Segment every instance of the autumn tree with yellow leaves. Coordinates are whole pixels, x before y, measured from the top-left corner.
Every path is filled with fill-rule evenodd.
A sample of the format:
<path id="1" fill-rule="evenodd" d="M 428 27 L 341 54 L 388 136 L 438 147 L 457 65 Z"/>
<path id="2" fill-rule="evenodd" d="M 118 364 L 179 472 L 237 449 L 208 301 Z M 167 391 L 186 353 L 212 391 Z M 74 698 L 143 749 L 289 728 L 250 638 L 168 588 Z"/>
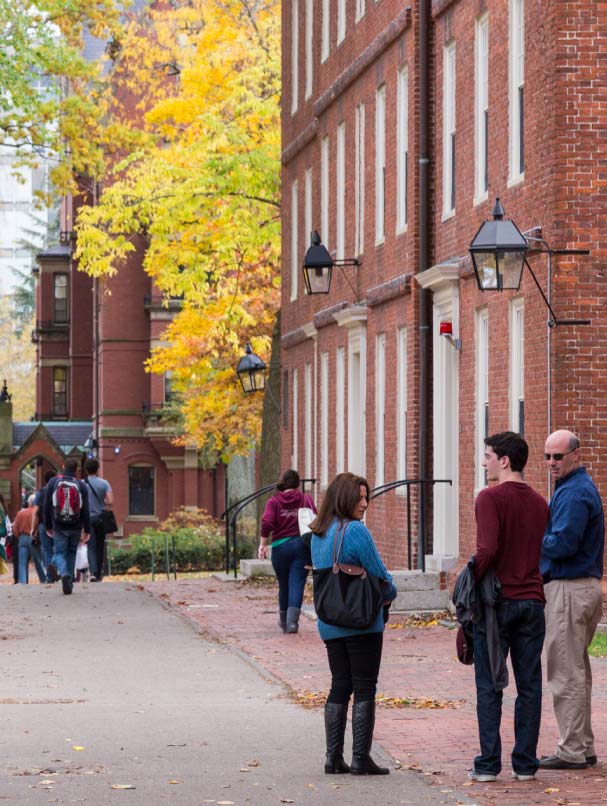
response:
<path id="1" fill-rule="evenodd" d="M 248 451 L 260 436 L 261 399 L 243 395 L 233 372 L 248 339 L 257 353 L 269 362 L 271 334 L 279 304 L 280 213 L 280 7 L 277 1 L 253 2 L 246 0 L 192 0 L 149 9 L 125 31 L 114 70 L 114 94 L 136 99 L 143 134 L 140 145 L 113 166 L 98 204 L 81 208 L 77 223 L 77 257 L 80 267 L 96 278 L 110 276 L 124 268 L 126 258 L 135 250 L 135 236 L 146 238 L 144 268 L 167 297 L 183 296 L 183 306 L 164 335 L 164 345 L 155 349 L 147 365 L 151 372 L 171 372 L 184 423 L 183 440 L 219 452 L 224 457 Z"/>

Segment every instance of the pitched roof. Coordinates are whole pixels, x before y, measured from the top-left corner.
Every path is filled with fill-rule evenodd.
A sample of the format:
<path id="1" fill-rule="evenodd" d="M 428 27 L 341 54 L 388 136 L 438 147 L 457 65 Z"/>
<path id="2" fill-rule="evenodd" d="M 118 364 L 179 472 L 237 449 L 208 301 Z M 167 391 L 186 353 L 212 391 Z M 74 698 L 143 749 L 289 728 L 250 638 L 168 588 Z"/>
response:
<path id="1" fill-rule="evenodd" d="M 66 422 L 46 421 L 32 421 L 30 422 L 19 422 L 13 423 L 13 445 L 17 450 L 25 444 L 40 425 L 67 456 L 75 447 L 84 450 L 84 445 L 87 439 L 91 436 L 93 428 L 92 421 L 70 421 Z"/>

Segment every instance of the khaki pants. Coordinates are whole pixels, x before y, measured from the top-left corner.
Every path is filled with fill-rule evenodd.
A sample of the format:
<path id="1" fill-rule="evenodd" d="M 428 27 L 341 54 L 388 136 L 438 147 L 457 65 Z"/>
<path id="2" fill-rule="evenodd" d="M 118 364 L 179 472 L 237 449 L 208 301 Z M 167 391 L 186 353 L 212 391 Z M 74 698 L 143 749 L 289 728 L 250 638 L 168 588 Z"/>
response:
<path id="1" fill-rule="evenodd" d="M 546 638 L 545 642 L 547 677 L 560 734 L 556 755 L 563 760 L 576 763 L 585 761 L 585 757 L 595 755 L 594 740 L 591 724 L 591 706 L 592 678 L 588 649 L 602 614 L 602 596 L 600 580 L 593 578 L 579 578 L 570 580 L 554 580 L 545 585 L 546 605 Z"/>

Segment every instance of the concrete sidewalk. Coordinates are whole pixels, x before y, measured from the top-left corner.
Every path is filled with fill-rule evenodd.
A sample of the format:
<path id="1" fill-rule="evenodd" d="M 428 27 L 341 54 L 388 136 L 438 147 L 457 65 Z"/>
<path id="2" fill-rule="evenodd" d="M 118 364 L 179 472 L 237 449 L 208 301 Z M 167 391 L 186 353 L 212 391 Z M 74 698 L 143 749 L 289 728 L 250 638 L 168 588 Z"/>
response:
<path id="1" fill-rule="evenodd" d="M 513 782 L 511 776 L 509 756 L 513 742 L 514 684 L 505 691 L 502 734 L 504 770 L 495 784 L 468 783 L 466 776 L 478 751 L 473 668 L 460 665 L 455 654 L 455 632 L 442 626 L 414 626 L 393 616 L 385 633 L 384 652 L 378 690 L 379 703 L 375 739 L 400 764 L 425 776 L 445 795 L 458 791 L 468 802 L 530 806 L 534 804 L 566 805 L 607 803 L 607 734 L 607 660 L 593 659 L 594 691 L 593 702 L 598 766 L 575 772 L 540 772 L 534 782 Z M 212 578 L 145 583 L 141 587 L 190 619 L 204 636 L 232 646 L 286 684 L 303 707 L 321 708 L 330 682 L 325 651 L 313 621 L 303 618 L 299 634 L 284 636 L 277 627 L 276 583 L 265 581 L 226 583 Z M 549 693 L 545 687 L 543 717 L 539 753 L 553 753 L 558 735 Z"/>

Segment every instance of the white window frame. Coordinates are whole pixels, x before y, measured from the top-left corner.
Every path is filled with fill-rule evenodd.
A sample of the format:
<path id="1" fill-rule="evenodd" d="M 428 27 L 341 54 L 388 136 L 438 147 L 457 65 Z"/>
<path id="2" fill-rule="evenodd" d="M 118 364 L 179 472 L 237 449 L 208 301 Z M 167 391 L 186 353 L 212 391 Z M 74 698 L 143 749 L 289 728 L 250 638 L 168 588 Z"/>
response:
<path id="1" fill-rule="evenodd" d="M 376 337 L 375 376 L 375 486 L 383 485 L 385 477 L 385 425 L 386 403 L 386 333 L 380 333 Z"/>
<path id="2" fill-rule="evenodd" d="M 330 6 L 331 0 L 322 0 L 322 16 L 321 39 L 321 63 L 324 63 L 328 59 L 330 52 Z"/>
<path id="3" fill-rule="evenodd" d="M 366 9 L 366 5 L 365 0 L 356 0 L 355 17 L 355 22 L 357 23 L 364 17 Z"/>
<path id="4" fill-rule="evenodd" d="M 305 42 L 305 55 L 306 59 L 305 70 L 305 99 L 307 100 L 312 96 L 313 82 L 313 26 L 314 12 L 313 10 L 314 0 L 306 0 Z"/>
<path id="5" fill-rule="evenodd" d="M 341 121 L 337 127 L 336 138 L 336 259 L 343 260 L 345 255 L 345 196 L 346 192 L 345 183 L 345 169 L 346 133 L 345 122 Z"/>
<path id="6" fill-rule="evenodd" d="M 386 145 L 386 87 L 383 83 L 376 91 L 375 150 L 376 148 L 375 173 L 375 242 L 378 246 L 385 241 L 385 197 Z"/>
<path id="7" fill-rule="evenodd" d="M 363 254 L 364 250 L 365 199 L 365 106 L 362 102 L 355 108 L 355 237 L 354 252 L 356 256 Z"/>
<path id="8" fill-rule="evenodd" d="M 488 308 L 484 307 L 476 311 L 475 322 L 476 336 L 475 340 L 476 350 L 475 385 L 476 389 L 475 400 L 476 425 L 475 432 L 475 494 L 487 485 L 485 469 L 481 465 L 484 456 L 486 429 L 486 421 L 489 399 L 489 323 Z"/>
<path id="9" fill-rule="evenodd" d="M 304 246 L 307 248 L 312 231 L 312 206 L 313 202 L 312 193 L 313 188 L 312 183 L 312 168 L 305 169 L 304 180 Z"/>
<path id="10" fill-rule="evenodd" d="M 407 479 L 407 436 L 408 414 L 408 339 L 407 330 L 404 326 L 397 331 L 397 398 L 396 402 L 397 408 L 396 424 L 397 430 L 397 480 Z M 406 487 L 397 488 L 396 493 L 402 495 L 406 494 Z"/>
<path id="11" fill-rule="evenodd" d="M 299 0 L 292 0 L 292 22 L 291 45 L 291 115 L 294 115 L 298 109 L 298 95 L 299 73 Z"/>
<path id="12" fill-rule="evenodd" d="M 486 200 L 488 196 L 488 126 L 489 104 L 488 93 L 489 75 L 488 71 L 489 59 L 488 47 L 489 43 L 489 22 L 488 13 L 486 12 L 475 20 L 475 177 L 474 204 L 478 204 Z"/>
<path id="13" fill-rule="evenodd" d="M 525 332 L 524 302 L 523 298 L 516 298 L 510 302 L 510 382 L 509 386 L 510 408 L 510 427 L 514 432 L 524 434 L 524 370 Z M 523 427 L 521 430 L 520 405 L 522 401 L 523 407 Z"/>
<path id="14" fill-rule="evenodd" d="M 313 415 L 313 396 L 312 367 L 312 363 L 306 363 L 304 369 L 304 449 L 305 453 L 304 460 L 304 468 L 305 478 L 311 478 L 313 474 L 313 435 L 312 431 L 313 425 L 312 419 Z"/>
<path id="15" fill-rule="evenodd" d="M 454 151 L 454 144 L 456 137 L 456 43 L 452 41 L 443 47 L 443 134 L 442 139 L 443 161 L 442 184 L 443 206 L 443 221 L 455 214 L 455 189 L 456 185 Z"/>
<path id="16" fill-rule="evenodd" d="M 360 327 L 349 330 L 348 337 L 348 458 L 348 471 L 366 476 L 366 332 L 365 328 Z"/>
<path id="17" fill-rule="evenodd" d="M 336 412 L 335 435 L 335 450 L 336 474 L 344 472 L 345 468 L 345 419 L 346 415 L 345 398 L 345 383 L 346 379 L 345 352 L 345 347 L 338 347 L 336 351 Z"/>
<path id="18" fill-rule="evenodd" d="M 298 431 L 299 422 L 298 415 L 298 395 L 299 391 L 298 386 L 298 369 L 294 368 L 292 372 L 292 410 L 293 414 L 292 421 L 293 426 L 292 437 L 292 451 L 291 464 L 292 468 L 297 470 L 298 464 L 298 450 L 299 452 Z"/>
<path id="19" fill-rule="evenodd" d="M 346 0 L 337 0 L 337 44 L 338 46 L 344 41 L 346 33 Z"/>
<path id="20" fill-rule="evenodd" d="M 296 301 L 298 294 L 299 260 L 298 226 L 298 180 L 294 180 L 291 185 L 291 282 L 290 301 Z"/>
<path id="21" fill-rule="evenodd" d="M 509 7 L 509 175 L 508 186 L 524 181 L 524 72 L 525 50 L 525 24 L 524 17 L 525 7 L 524 0 L 510 0 Z M 523 114 L 521 117 L 521 99 L 523 106 Z"/>
<path id="22" fill-rule="evenodd" d="M 329 219 L 329 192 L 330 188 L 329 167 L 330 156 L 329 151 L 330 142 L 328 135 L 322 138 L 320 146 L 321 150 L 321 194 L 321 239 L 326 248 L 329 249 L 330 238 Z"/>
<path id="23" fill-rule="evenodd" d="M 397 81 L 397 121 L 396 144 L 397 149 L 396 172 L 396 231 L 399 235 L 407 230 L 407 206 L 408 196 L 407 192 L 408 176 L 408 127 L 409 123 L 408 110 L 408 68 L 405 64 L 398 70 Z"/>
<path id="24" fill-rule="evenodd" d="M 329 352 L 322 352 L 320 358 L 320 481 L 321 489 L 326 489 L 329 482 L 329 368 Z"/>

